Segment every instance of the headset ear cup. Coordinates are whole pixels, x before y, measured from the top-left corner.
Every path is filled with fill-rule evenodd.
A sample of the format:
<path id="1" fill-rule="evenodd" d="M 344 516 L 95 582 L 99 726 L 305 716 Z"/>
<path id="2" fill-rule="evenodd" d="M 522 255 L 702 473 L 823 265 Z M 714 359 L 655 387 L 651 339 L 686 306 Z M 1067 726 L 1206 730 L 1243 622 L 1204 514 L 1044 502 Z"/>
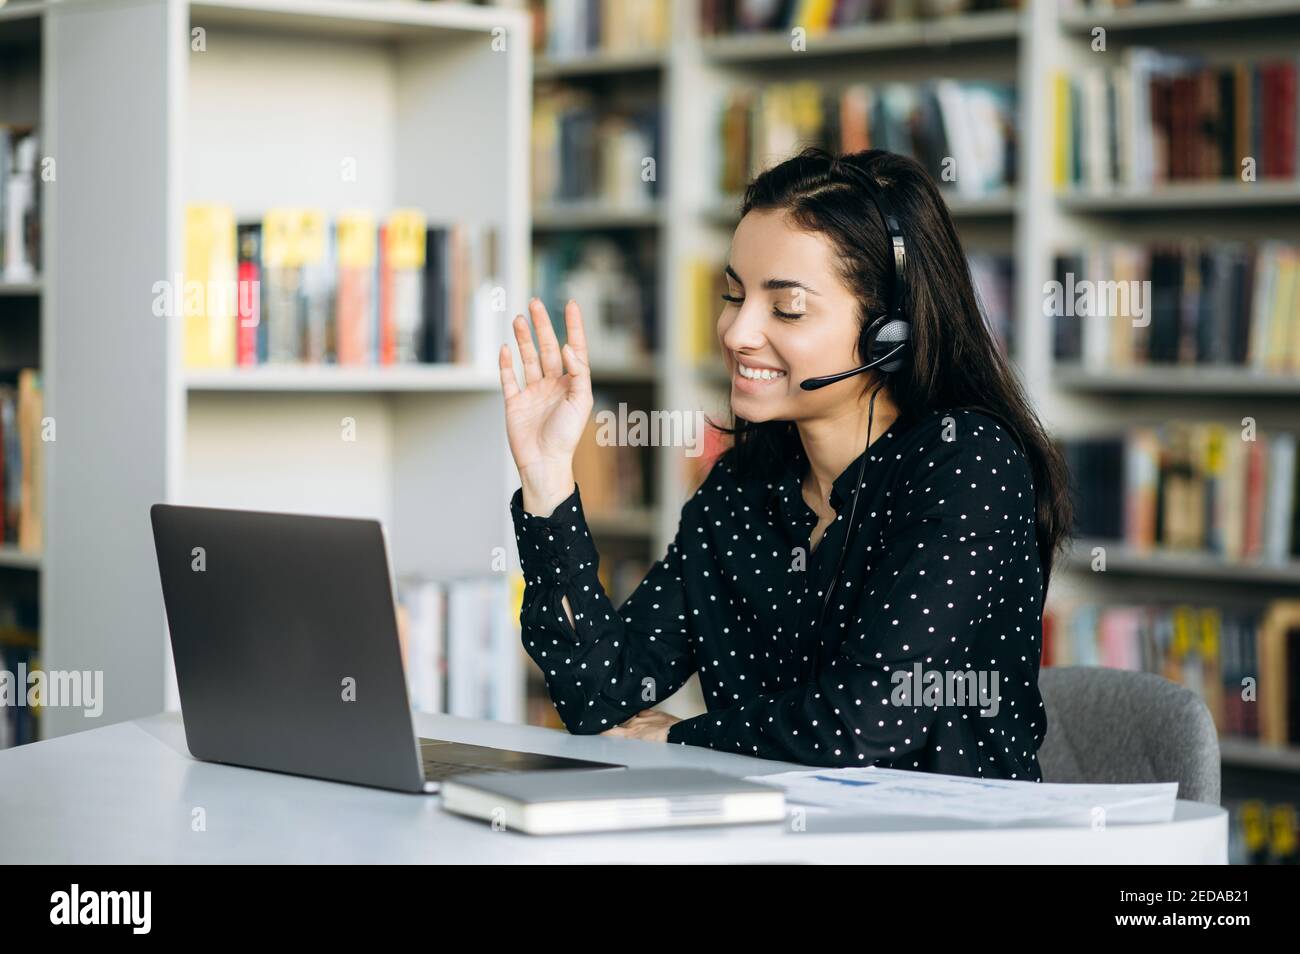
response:
<path id="1" fill-rule="evenodd" d="M 910 323 L 901 319 L 895 319 L 887 322 L 876 332 L 871 342 L 869 360 L 873 361 L 888 354 L 900 345 L 910 342 Z M 896 357 L 880 365 L 881 372 L 892 373 L 903 366 L 906 347 Z"/>

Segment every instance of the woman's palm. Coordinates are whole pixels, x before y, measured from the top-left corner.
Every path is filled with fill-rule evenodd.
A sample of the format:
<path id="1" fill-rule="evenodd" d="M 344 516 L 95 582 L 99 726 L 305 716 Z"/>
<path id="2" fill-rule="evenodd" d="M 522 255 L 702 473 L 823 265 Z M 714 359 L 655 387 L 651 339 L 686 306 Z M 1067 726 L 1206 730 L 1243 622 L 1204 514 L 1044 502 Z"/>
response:
<path id="1" fill-rule="evenodd" d="M 550 463 L 568 467 L 590 417 L 593 403 L 584 332 L 579 308 L 572 300 L 566 305 L 565 316 L 568 343 L 561 349 L 544 306 L 534 298 L 529 305 L 539 344 L 535 348 L 527 324 L 522 315 L 516 317 L 513 326 L 524 370 L 525 386 L 519 389 L 509 347 L 503 344 L 499 359 L 509 445 L 517 467 L 522 473 L 533 467 Z"/>

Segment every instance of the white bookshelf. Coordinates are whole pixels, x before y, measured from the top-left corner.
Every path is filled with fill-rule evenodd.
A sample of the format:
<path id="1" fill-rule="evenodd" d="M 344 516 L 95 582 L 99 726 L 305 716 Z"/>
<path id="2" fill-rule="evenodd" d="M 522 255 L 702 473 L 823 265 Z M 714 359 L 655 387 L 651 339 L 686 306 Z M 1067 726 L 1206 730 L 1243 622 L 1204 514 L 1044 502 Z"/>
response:
<path id="1" fill-rule="evenodd" d="M 469 366 L 412 365 L 384 367 L 361 367 L 262 365 L 246 369 L 225 370 L 192 369 L 185 372 L 185 385 L 192 398 L 201 392 L 308 392 L 319 393 L 342 392 L 472 392 L 481 391 L 500 392 L 500 378 L 496 372 Z"/>
<path id="2" fill-rule="evenodd" d="M 705 37 L 703 43 L 704 55 L 713 62 L 754 62 L 767 65 L 774 61 L 806 56 L 840 56 L 887 51 L 915 52 L 919 50 L 946 53 L 958 47 L 982 44 L 1002 44 L 1020 39 L 1020 15 L 1014 11 L 991 11 L 950 18 L 897 22 L 857 26 L 807 35 L 807 48 L 796 53 L 792 48 L 789 35 L 781 34 L 763 34 Z M 693 20 L 692 28 L 698 31 L 699 17 Z"/>
<path id="3" fill-rule="evenodd" d="M 345 368 L 277 366 L 208 371 L 182 367 L 180 322 L 150 315 L 150 287 L 181 272 L 183 211 L 188 202 L 221 202 L 241 216 L 259 216 L 272 205 L 308 205 L 326 210 L 422 208 L 432 221 L 485 221 L 499 229 L 506 307 L 492 336 L 504 342 L 509 318 L 527 303 L 527 154 L 531 59 L 527 16 L 516 10 L 381 0 L 62 0 L 43 9 L 50 147 L 60 159 L 59 185 L 49 210 L 52 271 L 46 280 L 57 329 L 46 356 L 50 377 L 64 385 L 50 412 L 59 420 L 59 439 L 51 457 L 49 544 L 44 559 L 46 666 L 105 670 L 105 722 L 145 715 L 171 704 L 168 643 L 147 512 L 155 501 L 380 518 L 386 523 L 395 575 L 440 577 L 491 576 L 494 546 L 517 568 L 507 504 L 518 480 L 510 463 L 494 352 L 474 366 Z M 43 732 L 49 737 L 80 728 L 79 717 L 48 710 Z M 497 675 L 522 702 L 522 666 Z M 343 418 L 355 420 L 355 441 L 341 438 Z M 355 160 L 355 182 L 339 173 L 344 158 Z M 195 28 L 204 30 L 204 51 L 190 50 Z M 507 601 L 499 609 L 509 626 L 518 629 Z"/>
<path id="4" fill-rule="evenodd" d="M 1020 316 L 1041 316 L 1041 287 L 1049 278 L 1053 252 L 1096 239 L 1177 241 L 1189 238 L 1238 240 L 1300 238 L 1300 183 L 1263 180 L 1253 183 L 1178 183 L 1145 190 L 1123 189 L 1101 194 L 1084 190 L 1053 191 L 1048 175 L 1049 77 L 1052 70 L 1099 65 L 1099 55 L 1117 63 L 1128 46 L 1150 46 L 1171 51 L 1202 53 L 1209 62 L 1238 58 L 1293 56 L 1300 43 L 1300 4 L 1290 0 L 1231 0 L 1205 4 L 1169 3 L 1123 9 L 1056 13 L 1054 4 L 1032 9 L 1034 43 L 1025 46 L 1034 108 L 1028 125 L 1042 145 L 1034 159 L 1037 183 L 1026 186 L 1041 198 L 1026 221 L 1026 246 L 1019 260 L 1023 281 Z M 1129 424 L 1151 424 L 1175 418 L 1234 422 L 1249 414 L 1262 428 L 1296 430 L 1300 400 L 1300 377 L 1257 373 L 1245 368 L 1155 366 L 1101 370 L 1052 364 L 1049 319 L 1031 321 L 1049 331 L 1039 350 L 1042 373 L 1030 386 L 1054 430 L 1063 435 L 1112 432 Z M 1200 552 L 1140 551 L 1112 541 L 1077 540 L 1053 586 L 1053 598 L 1144 603 L 1158 600 L 1256 607 L 1271 599 L 1300 597 L 1300 563 L 1232 562 Z M 1300 749 L 1264 746 L 1248 740 L 1221 739 L 1226 798 L 1254 785 L 1233 779 L 1235 770 L 1275 772 L 1280 780 L 1300 770 Z M 1106 28 L 1108 53 L 1093 53 L 1090 44 L 1094 27 Z M 1106 549 L 1106 572 L 1091 569 L 1092 546 Z"/>
<path id="5" fill-rule="evenodd" d="M 1280 21 L 1285 23 L 1300 14 L 1300 4 L 1293 0 L 1218 0 L 1210 3 L 1169 3 L 1118 9 L 1087 11 L 1067 11 L 1061 15 L 1062 29 L 1075 33 L 1089 33 L 1095 27 L 1130 32 L 1206 27 L 1215 28 L 1248 21 Z"/>
<path id="6" fill-rule="evenodd" d="M 49 61 L 43 48 L 45 4 L 12 2 L 0 8 L 0 122 L 35 126 L 41 139 L 41 153 L 48 151 L 43 141 L 49 109 L 48 87 Z M 41 227 L 43 236 L 42 263 L 46 272 L 26 281 L 6 281 L 0 275 L 0 340 L 7 364 L 39 367 L 42 371 L 42 386 L 47 414 L 53 388 L 48 376 L 51 316 L 45 281 L 50 260 L 49 207 L 42 207 Z M 40 552 L 25 551 L 13 544 L 0 545 L 0 569 L 4 570 L 6 591 L 20 595 L 35 594 L 39 619 L 38 646 L 45 647 L 48 632 L 46 575 L 42 572 L 48 547 L 48 506 L 43 545 Z M 49 475 L 48 443 L 45 454 L 47 487 Z"/>
<path id="7" fill-rule="evenodd" d="M 671 318 L 686 311 L 688 290 L 683 283 L 685 264 L 696 254 L 723 256 L 736 222 L 740 197 L 716 194 L 717 109 L 729 86 L 793 80 L 914 81 L 937 75 L 1014 81 L 1021 118 L 1017 188 L 988 198 L 949 200 L 966 247 L 1012 252 L 1016 258 L 1015 364 L 1047 425 L 1060 436 L 1114 429 L 1126 423 L 1179 417 L 1228 419 L 1246 409 L 1266 428 L 1296 425 L 1298 379 L 1231 369 L 1145 368 L 1097 373 L 1053 364 L 1051 322 L 1042 317 L 1042 287 L 1051 277 L 1055 250 L 1095 238 L 1119 236 L 1145 241 L 1200 235 L 1241 240 L 1259 236 L 1300 237 L 1300 187 L 1293 183 L 1179 184 L 1156 190 L 1057 194 L 1050 177 L 1050 77 L 1055 69 L 1097 64 L 1089 47 L 1093 26 L 1105 26 L 1113 58 L 1129 44 L 1206 51 L 1218 57 L 1294 53 L 1300 34 L 1300 3 L 1295 0 L 1235 0 L 1201 5 L 1157 4 L 1126 10 L 1061 13 L 1055 0 L 1026 2 L 1020 12 L 997 12 L 923 23 L 903 23 L 808 35 L 806 51 L 794 52 L 788 34 L 702 37 L 696 0 L 671 0 L 673 41 L 661 57 L 649 55 L 625 67 L 631 80 L 648 68 L 659 69 L 667 154 L 659 157 L 663 192 L 659 209 L 662 351 L 655 364 L 663 408 L 722 410 L 712 395 L 725 394 L 729 383 L 716 367 L 692 367 L 686 358 L 685 329 Z M 1053 579 L 1053 594 L 1138 600 L 1184 596 L 1193 588 L 1205 588 L 1206 599 L 1251 600 L 1300 593 L 1294 566 L 1240 566 L 1193 555 L 1140 554 L 1108 546 L 1110 575 L 1089 572 L 1086 541 L 1080 541 Z M 686 492 L 678 477 L 678 456 L 660 449 L 657 454 L 660 497 L 652 556 L 660 556 L 671 539 Z M 1291 767 L 1297 759 L 1289 749 L 1254 756 L 1255 747 L 1225 744 L 1225 763 Z M 618 76 L 617 59 L 594 54 L 563 64 L 570 75 Z M 564 226 L 585 227 L 582 216 L 575 215 Z M 564 75 L 547 64 L 546 76 Z"/>

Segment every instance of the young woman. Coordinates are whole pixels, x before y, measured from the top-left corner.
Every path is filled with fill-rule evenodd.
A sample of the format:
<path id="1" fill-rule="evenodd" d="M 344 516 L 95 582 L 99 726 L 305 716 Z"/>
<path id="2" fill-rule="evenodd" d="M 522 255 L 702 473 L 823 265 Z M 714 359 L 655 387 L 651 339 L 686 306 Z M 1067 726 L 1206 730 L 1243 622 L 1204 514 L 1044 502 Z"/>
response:
<path id="1" fill-rule="evenodd" d="M 939 192 L 916 161 L 877 150 L 838 157 L 811 148 L 759 175 L 747 188 L 726 271 L 728 287 L 716 330 L 731 378 L 732 444 L 683 508 L 676 538 L 632 595 L 617 609 L 606 597 L 572 469 L 573 454 L 593 406 L 579 307 L 566 304 L 567 343 L 561 350 L 540 301 L 529 303 L 538 349 L 521 314 L 513 323 L 526 383 L 520 390 L 508 345 L 499 354 L 508 436 L 523 485 L 510 501 L 526 588 L 521 619 L 524 647 L 541 668 L 557 710 L 571 733 L 609 733 L 823 766 L 877 765 L 966 775 L 1041 780 L 1036 754 L 1047 727 L 1038 687 L 1043 600 L 1054 556 L 1070 522 L 1064 467 L 981 317 L 963 250 Z M 708 712 L 682 721 L 653 707 L 698 671 Z"/>

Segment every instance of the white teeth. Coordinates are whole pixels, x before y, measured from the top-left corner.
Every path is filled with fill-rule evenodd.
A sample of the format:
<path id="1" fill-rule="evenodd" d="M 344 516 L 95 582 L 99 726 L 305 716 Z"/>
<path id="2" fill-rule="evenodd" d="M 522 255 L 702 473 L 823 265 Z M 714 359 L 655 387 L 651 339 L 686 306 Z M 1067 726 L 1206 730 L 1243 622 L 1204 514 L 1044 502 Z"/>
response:
<path id="1" fill-rule="evenodd" d="M 770 380 L 786 376 L 784 371 L 776 371 L 769 369 L 752 369 L 738 363 L 737 368 L 740 375 L 749 379 L 756 380 Z"/>

